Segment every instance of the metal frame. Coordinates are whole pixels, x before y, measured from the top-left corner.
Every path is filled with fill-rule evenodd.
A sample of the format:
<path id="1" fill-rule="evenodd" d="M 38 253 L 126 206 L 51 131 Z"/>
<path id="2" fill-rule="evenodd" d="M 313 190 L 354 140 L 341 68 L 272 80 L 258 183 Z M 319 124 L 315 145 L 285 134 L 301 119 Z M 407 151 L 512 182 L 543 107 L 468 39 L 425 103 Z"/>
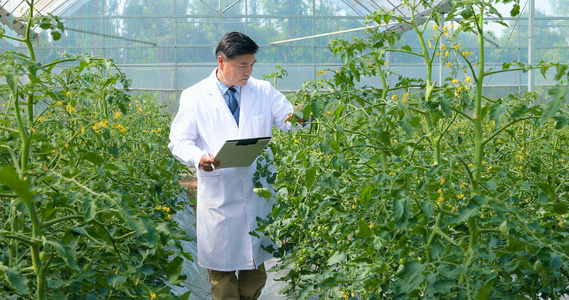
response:
<path id="1" fill-rule="evenodd" d="M 245 31 L 249 20 L 262 18 L 269 19 L 311 19 L 313 26 L 311 35 L 280 41 L 275 41 L 270 44 L 288 48 L 287 42 L 310 39 L 341 33 L 352 32 L 365 29 L 365 27 L 357 28 L 331 33 L 317 33 L 315 24 L 319 20 L 363 20 L 366 13 L 381 6 L 378 0 L 328 0 L 342 5 L 348 9 L 352 9 L 354 15 L 346 16 L 316 16 L 316 0 L 310 1 L 312 5 L 312 15 L 250 15 L 247 8 L 249 0 L 236 0 L 222 8 L 222 1 L 218 0 L 217 8 L 203 0 L 199 0 L 212 10 L 215 14 L 201 15 L 187 15 L 176 11 L 170 15 L 143 15 L 148 19 L 154 18 L 169 19 L 173 21 L 176 32 L 179 30 L 178 26 L 179 22 L 188 22 L 179 20 L 192 18 L 200 20 L 217 20 L 222 14 L 225 20 L 237 19 L 244 20 L 235 23 L 245 24 Z M 48 12 L 56 12 L 62 20 L 85 20 L 90 23 L 95 20 L 122 19 L 137 19 L 141 16 L 133 15 L 73 15 L 79 8 L 90 0 L 36 0 L 38 10 L 43 13 Z M 67 30 L 110 38 L 125 40 L 140 44 L 138 45 L 119 46 L 123 48 L 141 48 L 150 47 L 156 49 L 175 48 L 173 66 L 175 70 L 173 88 L 179 89 L 178 76 L 179 68 L 188 67 L 188 63 L 179 63 L 178 49 L 204 46 L 202 45 L 188 45 L 180 42 L 176 33 L 172 45 L 159 45 L 152 41 L 132 39 L 105 33 L 103 28 L 103 33 L 83 29 L 66 27 Z M 568 16 L 560 17 L 535 17 L 535 0 L 527 0 L 528 18 L 528 44 L 527 49 L 528 63 L 533 64 L 535 60 L 535 54 L 537 49 L 554 47 L 535 47 L 535 22 L 541 20 L 568 20 Z M 17 28 L 22 28 L 23 23 L 14 24 L 14 17 L 18 17 L 18 9 L 25 4 L 26 0 L 16 0 L 7 5 L 9 1 L 0 1 L 0 22 L 7 26 L 11 24 L 16 33 L 22 35 L 23 31 L 18 32 Z M 527 80 L 527 90 L 535 90 L 535 71 L 529 70 Z M 245 6 L 244 14 L 239 15 L 226 13 L 233 7 L 241 3 Z M 404 8 L 390 0 L 384 0 L 380 2 L 390 4 L 392 8 L 404 13 Z M 311 47 L 314 53 L 323 47 L 314 42 Z M 526 47 L 502 45 L 502 49 L 518 48 L 522 51 Z M 69 49 L 69 47 L 54 46 L 43 49 Z M 503 17 L 503 21 L 518 20 L 518 18 Z M 111 49 L 118 48 L 112 45 L 106 45 L 101 48 Z M 170 66 L 171 62 L 158 65 L 144 65 L 147 66 Z M 314 74 L 319 62 L 313 62 Z M 522 83 L 521 74 L 518 81 L 521 89 Z M 490 22 L 497 18 L 485 18 Z M 398 24 L 388 24 L 396 26 Z"/>

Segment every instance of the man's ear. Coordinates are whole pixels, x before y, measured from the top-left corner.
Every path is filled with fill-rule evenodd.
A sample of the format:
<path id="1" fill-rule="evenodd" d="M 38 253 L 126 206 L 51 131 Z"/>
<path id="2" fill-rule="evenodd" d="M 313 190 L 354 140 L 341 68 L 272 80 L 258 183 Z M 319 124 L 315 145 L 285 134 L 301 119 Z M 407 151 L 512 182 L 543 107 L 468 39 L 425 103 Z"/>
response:
<path id="1" fill-rule="evenodd" d="M 219 55 L 217 58 L 217 60 L 219 68 L 222 68 L 222 66 L 225 61 L 223 57 L 221 56 L 223 55 Z"/>

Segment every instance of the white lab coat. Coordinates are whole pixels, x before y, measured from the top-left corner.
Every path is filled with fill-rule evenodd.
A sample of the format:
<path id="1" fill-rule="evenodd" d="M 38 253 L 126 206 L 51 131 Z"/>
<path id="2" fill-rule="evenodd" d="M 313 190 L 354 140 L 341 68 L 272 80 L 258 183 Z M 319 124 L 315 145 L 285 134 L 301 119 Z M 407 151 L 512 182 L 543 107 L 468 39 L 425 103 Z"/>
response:
<path id="1" fill-rule="evenodd" d="M 225 168 L 207 172 L 199 168 L 197 172 L 198 187 L 197 192 L 197 230 L 198 264 L 204 268 L 220 271 L 229 271 L 254 269 L 263 262 L 272 256 L 260 247 L 273 245 L 268 238 L 256 238 L 248 233 L 257 229 L 257 217 L 265 218 L 271 211 L 272 203 L 253 192 L 253 176 L 257 165 L 255 161 L 250 167 Z M 251 77 L 246 85 L 241 88 L 240 107 L 240 123 L 238 127 L 216 83 L 216 69 L 209 77 L 182 92 L 178 112 L 171 126 L 169 147 L 175 158 L 185 165 L 198 167 L 200 159 L 204 153 L 216 154 L 226 140 L 245 138 L 271 136 L 273 125 L 282 130 L 288 131 L 292 125 L 284 119 L 294 110 L 290 102 L 267 81 L 257 80 Z"/>

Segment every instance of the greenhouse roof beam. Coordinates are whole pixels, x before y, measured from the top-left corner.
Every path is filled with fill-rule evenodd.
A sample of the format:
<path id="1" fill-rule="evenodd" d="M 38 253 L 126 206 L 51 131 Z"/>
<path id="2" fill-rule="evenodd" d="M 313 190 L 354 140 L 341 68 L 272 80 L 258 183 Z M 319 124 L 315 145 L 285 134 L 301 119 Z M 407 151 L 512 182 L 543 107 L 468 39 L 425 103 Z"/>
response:
<path id="1" fill-rule="evenodd" d="M 161 15 L 157 14 L 147 14 L 143 15 L 107 15 L 103 16 L 99 15 L 64 16 L 59 17 L 62 20 L 88 20 L 93 19 L 97 20 L 106 19 L 140 19 L 142 16 L 146 19 L 163 19 L 167 18 L 170 19 L 177 18 L 188 19 L 192 18 L 209 19 L 218 19 L 219 15 L 206 15 L 172 14 L 165 14 Z M 313 19 L 314 15 L 281 15 L 271 14 L 269 15 L 247 15 L 247 19 L 261 19 L 265 18 L 284 19 Z M 365 16 L 317 16 L 318 19 L 323 19 L 327 20 L 338 19 L 342 20 L 351 19 L 363 20 Z M 224 18 L 237 18 L 242 19 L 245 15 L 224 15 Z"/>
<path id="2" fill-rule="evenodd" d="M 208 3 L 203 0 L 200 0 L 201 2 L 210 8 L 218 13 L 218 15 L 222 15 L 223 13 L 229 9 L 234 6 L 242 0 L 237 0 L 232 3 L 225 8 L 223 9 L 221 9 L 221 0 L 219 0 L 218 5 L 218 9 L 215 8 Z"/>
<path id="3" fill-rule="evenodd" d="M 0 6 L 0 22 L 17 33 L 18 34 L 23 37 L 25 37 L 26 33 L 26 24 L 25 24 L 17 19 L 19 18 L 14 18 L 11 13 L 7 11 L 4 7 Z"/>
<path id="4" fill-rule="evenodd" d="M 127 38 L 119 36 L 106 34 L 102 33 L 85 30 L 67 27 L 63 27 L 67 30 L 91 35 L 95 35 L 105 37 L 133 42 L 137 43 L 148 44 L 153 46 L 157 46 L 157 43 L 135 39 Z"/>

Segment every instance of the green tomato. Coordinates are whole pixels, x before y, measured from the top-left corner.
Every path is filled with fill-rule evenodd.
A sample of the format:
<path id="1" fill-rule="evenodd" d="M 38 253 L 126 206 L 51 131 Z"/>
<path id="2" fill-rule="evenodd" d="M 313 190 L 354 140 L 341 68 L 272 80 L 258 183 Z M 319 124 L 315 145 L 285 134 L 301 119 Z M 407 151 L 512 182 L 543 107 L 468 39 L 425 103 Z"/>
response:
<path id="1" fill-rule="evenodd" d="M 39 257 L 42 262 L 44 262 L 48 260 L 50 256 L 47 252 L 43 251 L 42 250 L 39 254 Z"/>

